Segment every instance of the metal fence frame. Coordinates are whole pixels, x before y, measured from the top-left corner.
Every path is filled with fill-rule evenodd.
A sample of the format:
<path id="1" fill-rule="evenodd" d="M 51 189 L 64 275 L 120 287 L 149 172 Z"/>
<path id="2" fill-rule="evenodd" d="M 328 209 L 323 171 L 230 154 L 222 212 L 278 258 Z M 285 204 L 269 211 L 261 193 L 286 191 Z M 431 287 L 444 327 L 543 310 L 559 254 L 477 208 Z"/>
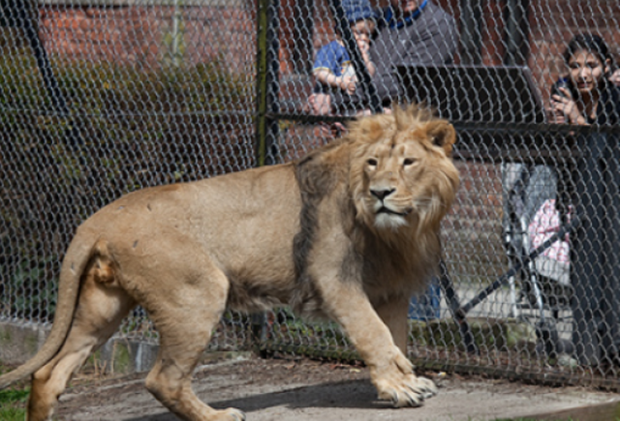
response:
<path id="1" fill-rule="evenodd" d="M 620 383 L 615 378 L 615 368 L 603 370 L 597 365 L 597 337 L 583 335 L 577 343 L 577 362 L 582 364 L 578 369 L 562 367 L 554 363 L 549 367 L 549 355 L 528 352 L 507 364 L 491 362 L 485 343 L 479 336 L 497 327 L 491 323 L 480 330 L 471 325 L 470 313 L 491 294 L 504 287 L 549 245 L 569 232 L 575 232 L 575 243 L 580 238 L 588 244 L 597 243 L 600 232 L 588 225 L 580 228 L 581 218 L 604 205 L 592 201 L 590 195 L 594 181 L 577 179 L 575 193 L 583 205 L 572 220 L 542 246 L 514 264 L 485 287 L 481 287 L 470 297 L 461 297 L 450 273 L 450 250 L 442 265 L 441 288 L 454 325 L 445 326 L 440 323 L 415 323 L 412 328 L 414 338 L 428 341 L 420 350 L 415 345 L 410 356 L 420 366 L 491 374 L 565 384 L 575 383 L 588 379 L 592 384 L 618 390 Z M 586 172 L 598 172 L 594 168 L 598 163 L 588 159 L 596 154 L 602 137 L 620 137 L 620 127 L 565 127 L 543 123 L 492 123 L 453 121 L 462 141 L 455 153 L 455 159 L 464 167 L 472 164 L 494 164 L 510 162 L 531 163 L 552 161 Z M 280 130 L 284 122 L 292 122 L 307 125 L 323 122 L 345 121 L 351 117 L 333 116 L 315 116 L 299 113 L 281 112 L 280 96 L 280 0 L 258 0 L 256 7 L 256 90 L 254 162 L 257 166 L 275 164 L 281 160 L 281 140 L 288 135 Z M 338 327 L 331 324 L 303 324 L 286 310 L 282 309 L 265 315 L 249 317 L 231 313 L 224 320 L 223 327 L 216 333 L 212 347 L 218 349 L 233 349 L 258 348 L 262 353 L 291 352 L 318 357 L 347 359 L 358 358 Z M 56 80 L 33 19 L 28 19 L 27 10 L 15 7 L 19 2 L 8 2 L 13 8 L 4 9 L 25 32 L 56 114 L 70 118 L 64 135 L 69 151 L 80 157 L 79 147 L 84 144 L 78 125 L 71 122 L 72 115 Z M 523 64 L 528 52 L 527 34 L 529 1 L 506 0 L 506 10 L 510 17 L 505 36 L 506 51 L 503 64 Z M 464 63 L 482 64 L 481 18 L 483 5 L 479 0 L 463 1 L 461 41 Z M 361 78 L 361 83 L 371 99 L 371 111 L 381 111 L 381 106 L 373 93 L 374 85 L 363 64 L 349 27 L 343 19 L 344 13 L 338 0 L 330 0 L 329 4 Z M 589 316 L 592 303 L 583 301 L 575 314 L 577 331 L 586 332 L 596 328 Z M 157 339 L 151 327 L 146 327 L 147 337 L 143 335 L 144 329 L 132 330 L 131 324 L 144 319 L 143 313 L 124 325 L 125 335 L 151 341 Z M 551 151 L 544 151 L 532 146 L 546 136 L 572 138 Z M 577 297 L 589 297 L 590 285 L 576 283 L 576 288 L 584 292 Z M 440 354 L 432 349 L 439 339 L 442 344 Z M 89 209 L 93 204 L 74 203 L 82 209 Z M 586 247 L 575 247 L 585 255 L 592 252 Z M 587 279 L 587 270 L 582 267 L 575 270 L 584 272 L 580 279 Z M 506 335 L 506 326 L 498 324 L 501 334 Z M 539 338 L 549 334 L 544 331 L 535 331 Z M 505 140 L 501 146 L 488 138 Z M 528 356 L 537 362 L 523 363 Z M 83 0 L 81 4 L 93 4 L 88 0 Z"/>

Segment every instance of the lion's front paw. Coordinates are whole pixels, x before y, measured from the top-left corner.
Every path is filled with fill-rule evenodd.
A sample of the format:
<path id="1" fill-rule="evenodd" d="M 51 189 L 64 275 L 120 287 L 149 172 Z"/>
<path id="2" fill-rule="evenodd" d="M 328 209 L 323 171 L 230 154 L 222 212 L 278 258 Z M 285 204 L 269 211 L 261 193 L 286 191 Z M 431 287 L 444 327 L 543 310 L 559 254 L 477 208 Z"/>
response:
<path id="1" fill-rule="evenodd" d="M 380 399 L 390 400 L 395 407 L 399 407 L 410 406 L 414 407 L 421 406 L 424 400 L 437 394 L 437 386 L 430 380 L 423 377 L 417 377 L 412 374 L 408 374 L 395 381 L 391 381 L 386 379 L 377 381 L 376 384 Z"/>
<path id="2" fill-rule="evenodd" d="M 243 412 L 234 408 L 229 408 L 221 411 L 217 411 L 217 416 L 212 418 L 213 419 L 219 421 L 245 421 L 246 417 Z"/>

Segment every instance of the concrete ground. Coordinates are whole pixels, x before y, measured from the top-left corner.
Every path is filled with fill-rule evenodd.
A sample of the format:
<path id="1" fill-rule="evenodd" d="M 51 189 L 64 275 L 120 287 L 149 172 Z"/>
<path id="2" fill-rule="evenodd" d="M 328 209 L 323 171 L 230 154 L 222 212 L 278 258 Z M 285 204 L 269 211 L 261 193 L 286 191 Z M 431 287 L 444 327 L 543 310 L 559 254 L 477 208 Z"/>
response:
<path id="1" fill-rule="evenodd" d="M 246 412 L 248 421 L 286 420 L 305 421 L 315 420 L 326 421 L 345 420 L 368 421 L 386 420 L 447 421 L 481 421 L 527 417 L 533 419 L 585 421 L 618 421 L 609 414 L 615 413 L 620 395 L 577 388 L 554 388 L 528 385 L 502 380 L 472 378 L 429 372 L 424 374 L 434 379 L 440 388 L 438 395 L 426 401 L 423 407 L 417 408 L 394 409 L 385 403 L 376 400 L 376 394 L 369 380 L 367 368 L 305 360 L 246 358 L 242 360 L 220 362 L 200 367 L 195 374 L 194 388 L 200 398 L 217 408 L 236 407 Z M 86 381 L 82 379 L 61 398 L 57 414 L 59 420 L 171 421 L 176 419 L 147 392 L 143 385 L 144 374 L 114 379 Z M 593 413 L 593 408 L 604 408 L 592 416 L 582 416 L 577 414 Z M 540 416 L 553 413 L 561 414 L 554 416 Z"/>

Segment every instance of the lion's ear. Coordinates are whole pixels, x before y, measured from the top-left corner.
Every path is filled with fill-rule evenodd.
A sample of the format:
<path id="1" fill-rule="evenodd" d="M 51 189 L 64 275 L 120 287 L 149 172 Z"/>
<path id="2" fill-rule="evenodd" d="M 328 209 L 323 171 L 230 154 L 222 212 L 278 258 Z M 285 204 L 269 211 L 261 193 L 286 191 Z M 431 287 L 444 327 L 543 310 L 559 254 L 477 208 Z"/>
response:
<path id="1" fill-rule="evenodd" d="M 434 121 L 427 124 L 426 129 L 429 139 L 435 146 L 438 146 L 443 148 L 448 156 L 450 156 L 452 152 L 453 146 L 456 140 L 456 132 L 452 124 L 444 120 L 437 120 L 439 121 Z"/>

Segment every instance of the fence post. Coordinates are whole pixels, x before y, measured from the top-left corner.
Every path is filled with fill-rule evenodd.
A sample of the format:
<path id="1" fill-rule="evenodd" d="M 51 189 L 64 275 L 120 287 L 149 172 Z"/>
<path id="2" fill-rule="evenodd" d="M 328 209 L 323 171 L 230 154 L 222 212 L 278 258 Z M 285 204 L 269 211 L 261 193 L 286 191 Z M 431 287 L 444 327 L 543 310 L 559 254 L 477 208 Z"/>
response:
<path id="1" fill-rule="evenodd" d="M 22 28 L 24 32 L 35 57 L 42 78 L 54 108 L 62 117 L 69 119 L 68 128 L 66 134 L 68 146 L 70 147 L 72 152 L 77 153 L 83 142 L 75 122 L 71 119 L 70 112 L 64 97 L 52 70 L 50 62 L 43 44 L 40 39 L 38 32 L 37 16 L 38 10 L 38 3 L 34 1 L 27 1 L 23 3 L 19 2 L 14 3 L 10 2 L 3 8 L 4 15 L 8 16 L 8 25 Z"/>
<path id="2" fill-rule="evenodd" d="M 279 156 L 278 140 L 279 136 L 278 120 L 273 117 L 279 113 L 279 32 L 280 4 L 279 0 L 258 0 L 257 7 L 257 76 L 256 95 L 257 99 L 256 132 L 256 166 L 272 165 L 277 163 Z M 252 343 L 259 353 L 263 353 L 262 345 L 268 336 L 266 312 L 251 314 L 250 321 L 250 335 Z"/>
<path id="3" fill-rule="evenodd" d="M 460 19 L 462 28 L 461 37 L 462 53 L 461 57 L 464 64 L 482 64 L 482 37 L 481 33 L 483 22 L 483 9 L 481 0 L 461 0 L 461 15 Z"/>
<path id="4" fill-rule="evenodd" d="M 593 132 L 579 137 L 580 148 L 584 153 L 578 164 L 574 203 L 578 214 L 584 215 L 584 223 L 571 238 L 571 281 L 574 291 L 571 303 L 574 321 L 573 336 L 576 357 L 582 365 L 591 365 L 613 362 L 618 356 L 618 303 L 620 299 L 618 290 L 619 274 L 617 253 L 618 225 L 617 219 L 620 203 L 618 199 L 617 148 L 607 146 L 616 144 L 617 136 Z"/>
<path id="5" fill-rule="evenodd" d="M 529 37 L 530 33 L 529 22 L 529 16 L 530 0 L 508 0 L 506 3 L 506 24 L 505 37 L 506 51 L 504 57 L 504 64 L 509 65 L 526 65 L 529 54 Z"/>
<path id="6" fill-rule="evenodd" d="M 279 0 L 258 0 L 257 23 L 257 85 L 256 89 L 257 101 L 256 132 L 256 165 L 259 166 L 276 164 L 279 155 L 278 142 L 278 122 L 273 116 L 279 113 L 279 30 L 280 8 Z"/>

